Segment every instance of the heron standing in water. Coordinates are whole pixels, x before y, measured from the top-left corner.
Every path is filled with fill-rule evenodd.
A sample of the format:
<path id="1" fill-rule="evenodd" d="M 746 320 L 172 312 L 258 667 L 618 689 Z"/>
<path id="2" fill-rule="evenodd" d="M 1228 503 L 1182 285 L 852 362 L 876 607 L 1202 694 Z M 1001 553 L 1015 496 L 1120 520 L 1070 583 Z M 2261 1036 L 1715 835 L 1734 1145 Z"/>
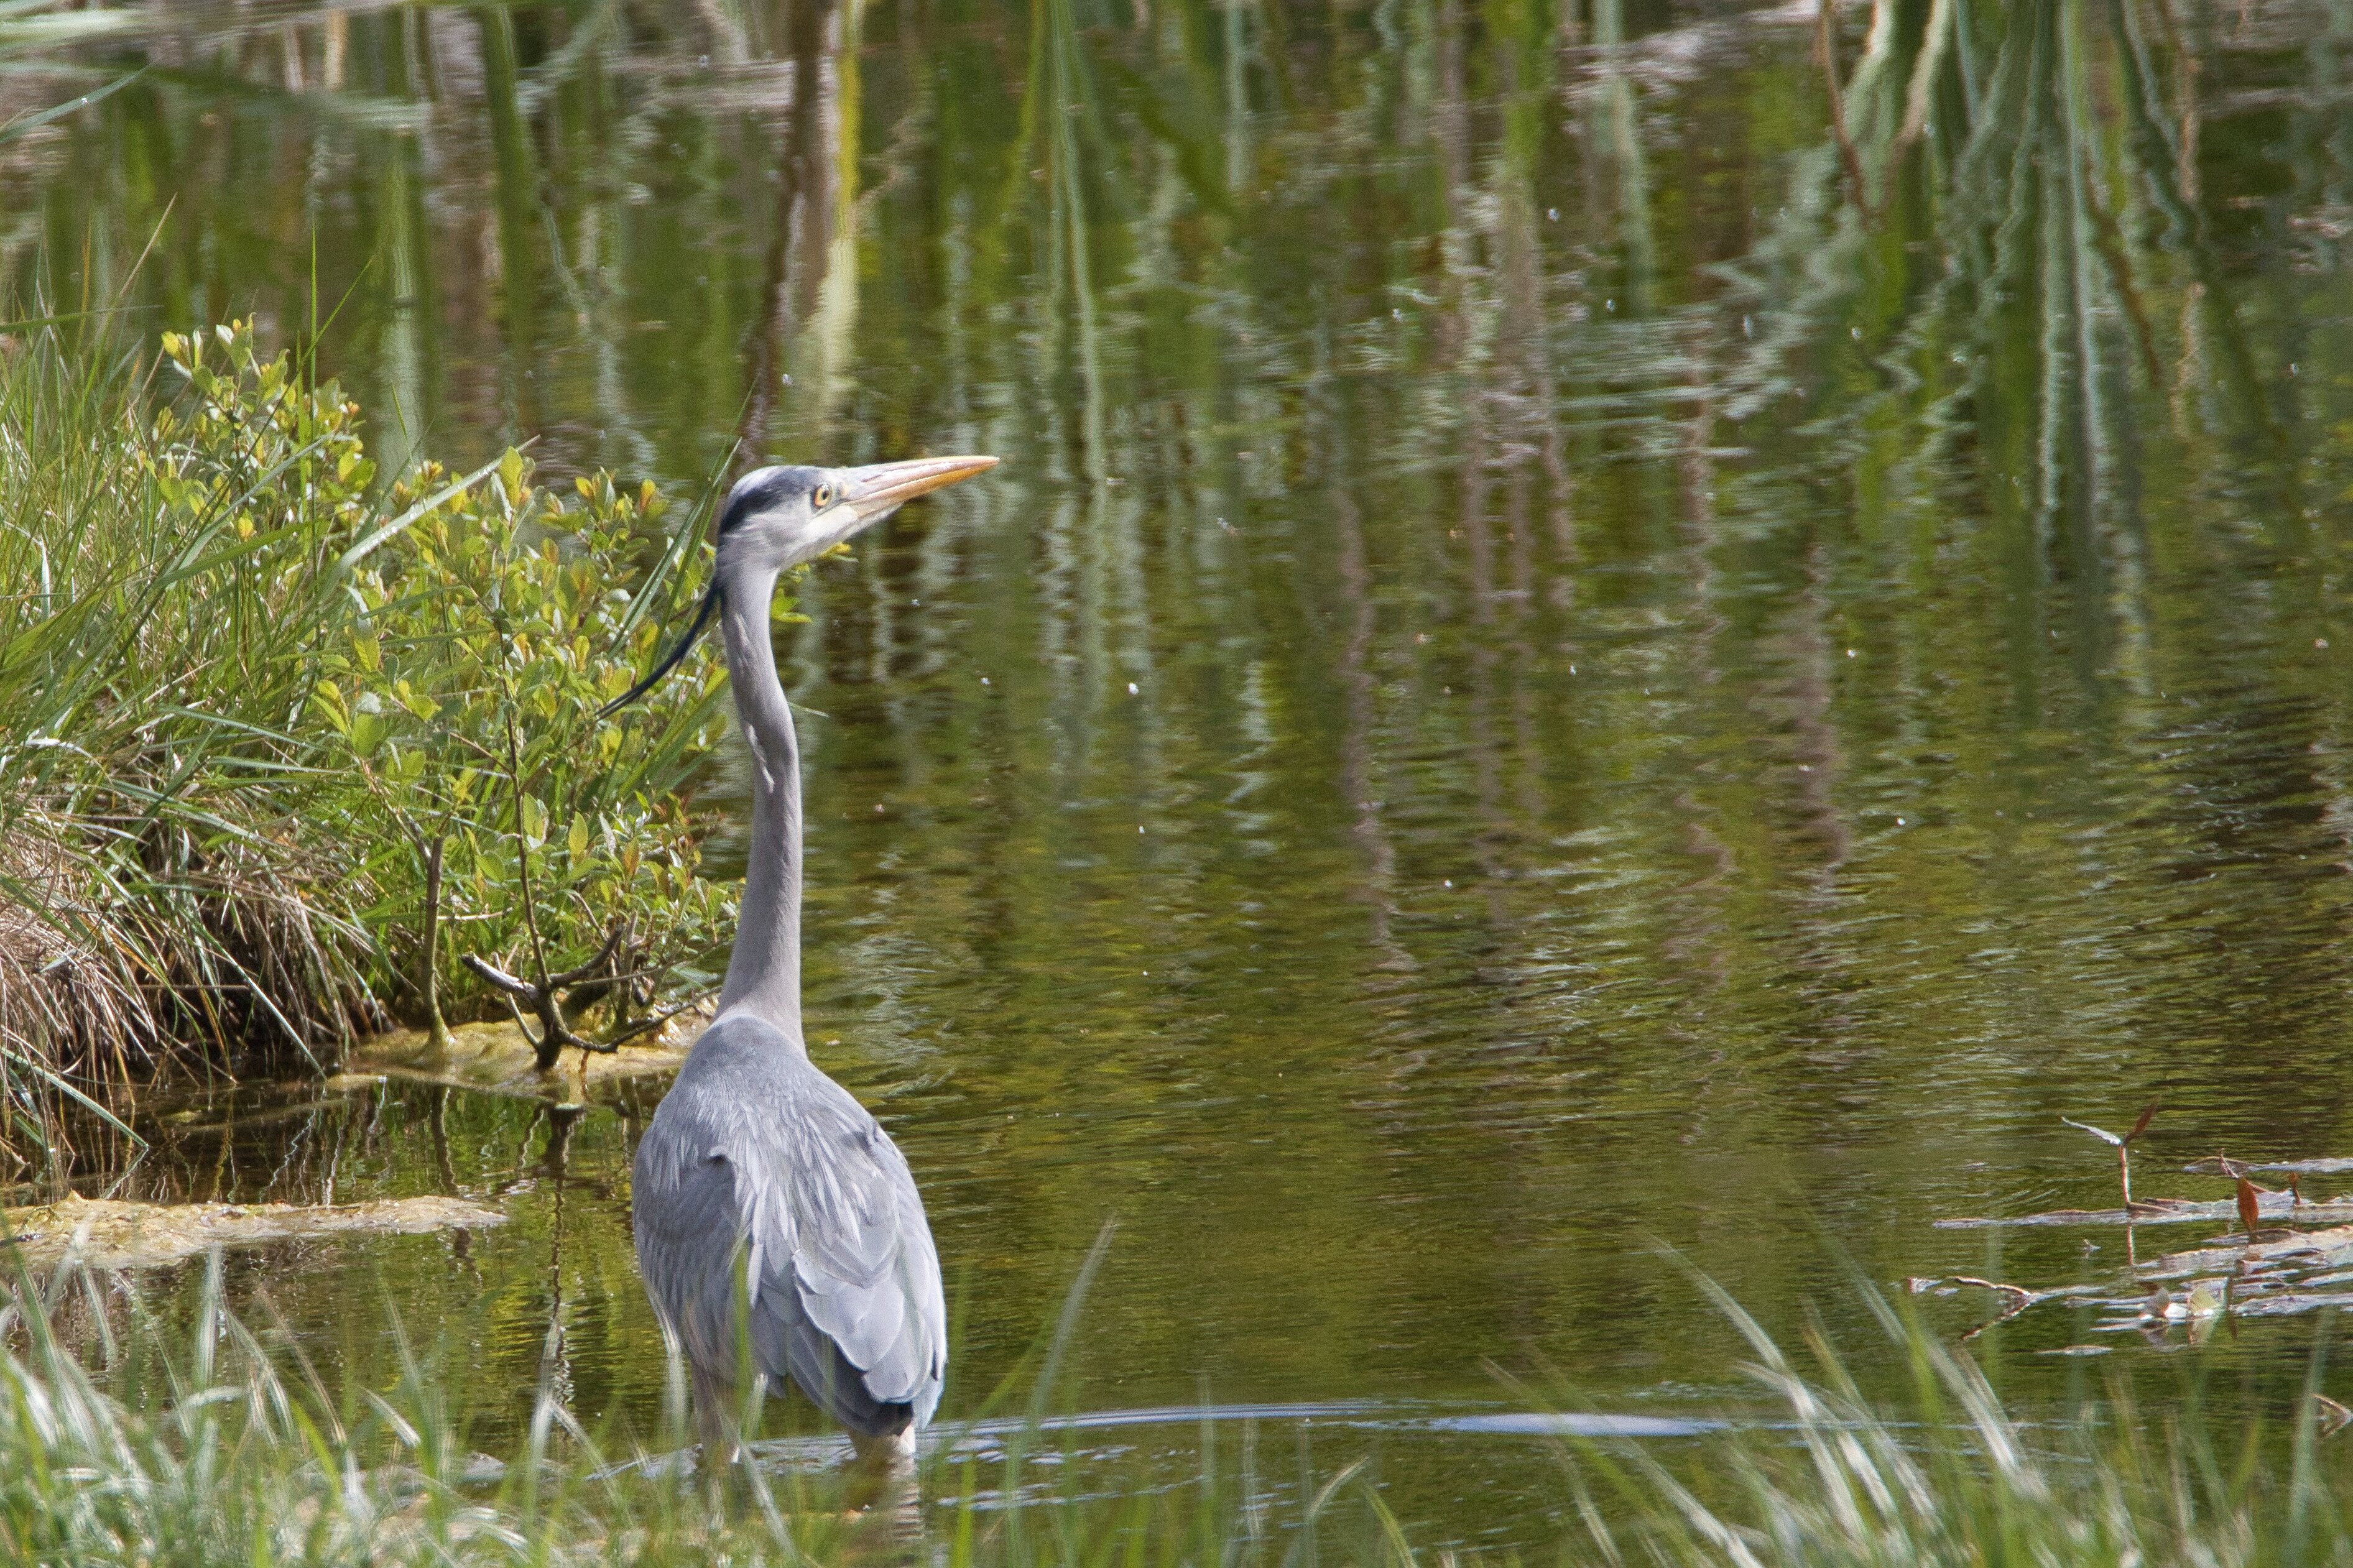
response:
<path id="1" fill-rule="evenodd" d="M 607 711 L 638 697 L 677 665 L 716 613 L 740 721 L 753 763 L 753 833 L 738 930 L 713 1022 L 699 1039 L 639 1142 L 634 1163 L 633 1224 L 641 1275 L 668 1337 L 688 1359 L 708 1460 L 733 1458 L 741 1372 L 766 1383 L 786 1376 L 848 1431 L 862 1459 L 903 1462 L 940 1399 L 946 1353 L 942 1273 L 920 1194 L 903 1156 L 870 1112 L 809 1059 L 802 1028 L 800 986 L 803 816 L 797 739 L 771 647 L 771 600 L 780 574 L 883 520 L 909 500 L 995 467 L 995 457 L 950 457 L 845 468 L 771 466 L 745 475 L 729 492 L 719 521 L 714 576 L 691 627 L 652 673 Z"/>

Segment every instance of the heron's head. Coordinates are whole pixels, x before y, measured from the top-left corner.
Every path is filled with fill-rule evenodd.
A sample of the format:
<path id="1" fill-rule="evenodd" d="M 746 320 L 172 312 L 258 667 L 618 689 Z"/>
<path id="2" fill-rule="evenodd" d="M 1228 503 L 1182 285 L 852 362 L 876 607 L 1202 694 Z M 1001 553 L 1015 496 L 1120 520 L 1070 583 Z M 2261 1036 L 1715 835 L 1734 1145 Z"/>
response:
<path id="1" fill-rule="evenodd" d="M 747 474 L 733 487 L 721 511 L 717 535 L 720 575 L 737 565 L 778 572 L 814 559 L 892 514 L 910 500 L 996 467 L 994 457 L 957 456 L 839 468 L 791 466 L 766 467 Z"/>
<path id="2" fill-rule="evenodd" d="M 953 456 L 839 468 L 777 465 L 753 470 L 734 484 L 720 510 L 715 574 L 693 625 L 647 678 L 603 710 L 607 715 L 649 689 L 684 658 L 720 605 L 724 584 L 741 571 L 778 573 L 812 560 L 891 515 L 910 500 L 993 468 L 999 459 L 987 456 Z"/>

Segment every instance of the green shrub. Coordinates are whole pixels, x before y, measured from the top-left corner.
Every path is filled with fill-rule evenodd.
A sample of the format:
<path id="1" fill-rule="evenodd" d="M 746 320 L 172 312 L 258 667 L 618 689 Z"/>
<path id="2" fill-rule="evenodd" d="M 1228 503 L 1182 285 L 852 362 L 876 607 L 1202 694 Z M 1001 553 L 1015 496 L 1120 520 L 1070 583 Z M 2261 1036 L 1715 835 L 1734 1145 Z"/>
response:
<path id="1" fill-rule="evenodd" d="M 0 1091 L 10 1110 L 0 1146 L 47 1142 L 51 1098 L 175 1060 L 225 1064 L 255 1053 L 327 1065 L 350 1037 L 400 1014 L 430 1023 L 448 1006 L 481 1016 L 495 1004 L 459 961 L 482 955 L 543 979 L 601 954 L 584 984 L 634 1013 L 666 985 L 691 986 L 730 910 L 699 869 L 696 822 L 679 794 L 718 730 L 717 667 L 708 655 L 645 701 L 604 722 L 595 712 L 647 660 L 676 605 L 692 531 L 665 534 L 659 494 L 590 475 L 562 494 L 538 486 L 519 453 L 458 479 L 427 463 L 385 482 L 367 456 L 356 406 L 235 326 L 165 340 L 162 361 L 37 331 L 0 353 Z"/>
<path id="2" fill-rule="evenodd" d="M 713 740 L 720 668 L 712 659 L 608 720 L 597 714 L 653 656 L 659 628 L 652 618 L 627 625 L 634 601 L 614 584 L 620 563 L 643 552 L 664 504 L 649 482 L 631 497 L 603 474 L 576 480 L 575 502 L 531 484 L 529 465 L 510 450 L 491 480 L 428 508 L 444 478 L 431 466 L 393 488 L 393 505 L 423 513 L 374 558 L 354 586 L 364 610 L 326 663 L 312 705 L 346 750 L 366 789 L 370 837 L 411 847 L 417 875 L 400 895 L 424 946 L 440 920 L 455 921 L 471 951 L 496 952 L 539 984 L 601 952 L 587 983 L 627 1005 L 647 1002 L 681 956 L 702 953 L 719 939 L 728 912 L 699 871 L 696 826 L 677 795 L 688 766 Z M 428 990 L 425 1010 L 438 1027 L 438 1007 Z"/>

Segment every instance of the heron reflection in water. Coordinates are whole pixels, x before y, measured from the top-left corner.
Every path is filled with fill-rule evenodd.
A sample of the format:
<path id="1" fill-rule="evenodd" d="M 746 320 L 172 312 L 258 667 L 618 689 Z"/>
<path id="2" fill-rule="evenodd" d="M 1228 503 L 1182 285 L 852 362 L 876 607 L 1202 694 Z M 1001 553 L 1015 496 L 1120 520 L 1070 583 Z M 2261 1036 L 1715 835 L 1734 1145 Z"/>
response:
<path id="1" fill-rule="evenodd" d="M 719 521 L 714 576 L 691 627 L 650 675 L 606 710 L 631 702 L 680 663 L 715 614 L 753 772 L 753 834 L 738 930 L 713 1022 L 699 1039 L 640 1141 L 634 1163 L 633 1226 L 642 1277 L 668 1338 L 689 1362 L 707 1464 L 734 1457 L 744 1372 L 763 1384 L 786 1377 L 848 1431 L 862 1459 L 903 1467 L 941 1395 L 946 1350 L 942 1273 L 920 1195 L 904 1158 L 871 1113 L 808 1058 L 800 1016 L 803 798 L 794 719 L 777 675 L 770 634 L 772 597 L 780 574 L 881 521 L 911 499 L 994 468 L 994 457 L 951 457 L 847 468 L 773 466 L 748 474 L 730 490 Z"/>

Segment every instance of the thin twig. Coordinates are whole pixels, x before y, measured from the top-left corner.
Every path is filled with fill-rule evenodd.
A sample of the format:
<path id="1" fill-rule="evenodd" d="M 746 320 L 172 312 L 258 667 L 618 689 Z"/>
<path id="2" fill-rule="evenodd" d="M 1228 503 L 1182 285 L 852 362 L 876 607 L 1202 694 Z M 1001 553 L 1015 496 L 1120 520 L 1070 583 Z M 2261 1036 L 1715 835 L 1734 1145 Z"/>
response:
<path id="1" fill-rule="evenodd" d="M 512 708 L 503 714 L 509 750 L 509 773 L 515 797 L 519 873 L 525 921 L 533 946 L 535 965 L 543 977 L 548 972 L 535 913 L 535 900 L 531 885 L 529 840 L 524 828 L 524 797 L 522 779 L 519 742 Z"/>
<path id="2" fill-rule="evenodd" d="M 596 954 L 586 963 L 558 974 L 549 976 L 545 984 L 551 988 L 575 985 L 594 976 L 607 966 L 620 945 L 628 929 L 626 922 L 617 922 L 610 931 L 605 943 Z"/>
<path id="3" fill-rule="evenodd" d="M 2067 1293 L 2063 1290 L 2036 1290 L 2005 1282 L 1969 1276 L 1948 1276 L 1934 1278 L 1915 1278 L 1905 1281 L 1910 1293 L 1917 1294 L 1944 1286 L 1967 1286 L 1989 1289 L 2005 1295 L 2009 1300 L 1997 1316 L 1977 1325 L 1959 1337 L 1962 1343 L 1973 1340 L 1989 1329 L 2007 1321 L 2040 1302 Z"/>
<path id="4" fill-rule="evenodd" d="M 665 1009 L 660 1010 L 606 1037 L 606 1043 L 614 1048 L 638 1036 L 659 1027 L 677 1016 L 695 1007 L 721 988 L 713 984 Z"/>
<path id="5" fill-rule="evenodd" d="M 535 1001 L 538 986 L 498 968 L 473 953 L 466 953 L 460 961 L 486 982 L 501 991 L 524 999 Z"/>
<path id="6" fill-rule="evenodd" d="M 1818 0 L 1816 25 L 1816 51 L 1827 90 L 1832 127 L 1845 176 L 1851 185 L 1852 200 L 1867 220 L 1874 216 L 1858 149 L 1850 134 L 1835 51 L 1832 0 Z"/>
<path id="7" fill-rule="evenodd" d="M 520 1033 L 536 1055 L 542 1044 L 541 1040 L 533 1036 L 512 995 L 502 995 L 508 1006 Z"/>

